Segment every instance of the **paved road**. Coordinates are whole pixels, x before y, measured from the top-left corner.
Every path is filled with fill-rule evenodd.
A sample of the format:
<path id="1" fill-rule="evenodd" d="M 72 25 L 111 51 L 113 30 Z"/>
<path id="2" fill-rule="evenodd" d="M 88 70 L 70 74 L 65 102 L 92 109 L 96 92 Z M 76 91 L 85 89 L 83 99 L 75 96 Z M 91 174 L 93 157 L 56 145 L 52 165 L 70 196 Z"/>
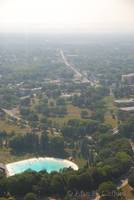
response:
<path id="1" fill-rule="evenodd" d="M 5 113 L 13 118 L 17 119 L 18 121 L 22 119 L 16 115 L 14 111 L 15 110 L 9 110 L 2 108 L 1 108 Z"/>
<path id="2" fill-rule="evenodd" d="M 69 63 L 62 49 L 60 49 L 60 54 L 66 66 L 72 70 L 77 77 L 81 80 L 83 81 L 81 82 L 86 82 L 91 84 L 91 86 L 96 86 L 96 82 L 95 84 L 94 82 L 90 80 L 81 73 L 76 69 L 75 65 Z"/>
<path id="3" fill-rule="evenodd" d="M 74 65 L 70 64 L 64 54 L 63 50 L 61 48 L 60 50 L 60 54 L 66 66 L 70 68 L 75 74 L 81 78 L 82 78 L 83 75 L 76 69 Z"/>
<path id="4" fill-rule="evenodd" d="M 112 87 L 110 87 L 110 96 L 114 97 L 114 95 Z"/>
<path id="5" fill-rule="evenodd" d="M 28 121 L 21 118 L 22 117 L 17 116 L 16 112 L 16 108 L 12 109 L 13 110 L 9 110 L 2 108 L 1 108 L 7 115 L 17 120 L 17 121 L 21 121 L 22 120 L 24 122 L 26 122 L 24 123 L 28 125 L 30 123 Z"/>

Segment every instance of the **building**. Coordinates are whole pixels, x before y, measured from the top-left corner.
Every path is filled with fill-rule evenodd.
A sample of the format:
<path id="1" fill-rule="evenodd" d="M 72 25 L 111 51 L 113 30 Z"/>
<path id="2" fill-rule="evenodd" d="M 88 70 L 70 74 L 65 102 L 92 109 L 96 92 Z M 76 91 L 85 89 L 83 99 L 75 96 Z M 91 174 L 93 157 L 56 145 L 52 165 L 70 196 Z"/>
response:
<path id="1" fill-rule="evenodd" d="M 123 107 L 119 108 L 118 114 L 118 118 L 122 120 L 125 120 L 131 117 L 134 117 L 134 106 L 130 106 L 132 107 Z"/>
<path id="2" fill-rule="evenodd" d="M 122 76 L 122 82 L 126 83 L 130 85 L 133 85 L 134 83 L 134 73 L 129 73 L 131 74 L 123 75 Z"/>
<path id="3" fill-rule="evenodd" d="M 120 111 L 128 113 L 134 113 L 134 106 L 132 107 L 123 107 L 119 109 Z"/>
<path id="4" fill-rule="evenodd" d="M 114 104 L 119 107 L 134 106 L 134 99 L 118 99 L 120 100 L 116 100 L 115 99 Z"/>

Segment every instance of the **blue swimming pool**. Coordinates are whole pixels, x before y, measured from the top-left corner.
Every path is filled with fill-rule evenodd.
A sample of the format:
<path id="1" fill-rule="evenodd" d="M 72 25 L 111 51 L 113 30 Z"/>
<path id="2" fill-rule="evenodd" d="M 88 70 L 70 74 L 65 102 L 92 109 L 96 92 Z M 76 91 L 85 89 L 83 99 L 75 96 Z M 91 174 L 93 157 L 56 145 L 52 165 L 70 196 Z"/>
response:
<path id="1" fill-rule="evenodd" d="M 49 173 L 53 171 L 59 171 L 60 169 L 72 167 L 71 168 L 75 169 L 73 170 L 78 170 L 78 166 L 72 162 L 67 160 L 54 158 L 50 158 L 46 157 L 47 158 L 34 158 L 17 162 L 11 163 L 6 165 L 7 171 L 8 176 L 10 176 L 21 173 L 27 170 L 32 170 L 38 172 L 42 170 L 46 170 Z"/>

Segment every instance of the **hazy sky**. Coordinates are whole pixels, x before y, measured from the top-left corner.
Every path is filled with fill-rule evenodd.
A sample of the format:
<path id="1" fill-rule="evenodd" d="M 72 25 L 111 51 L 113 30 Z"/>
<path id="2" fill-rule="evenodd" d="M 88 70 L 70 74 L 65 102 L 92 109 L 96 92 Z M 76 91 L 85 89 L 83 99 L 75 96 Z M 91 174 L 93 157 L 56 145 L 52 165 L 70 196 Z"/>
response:
<path id="1" fill-rule="evenodd" d="M 34 31 L 38 32 L 43 31 L 69 31 L 92 32 L 96 31 L 101 32 L 110 32 L 108 31 L 120 32 L 118 31 L 130 32 L 134 31 L 134 0 L 0 0 L 0 31 L 13 31 L 11 32 L 17 31 L 21 32 L 22 31 Z"/>

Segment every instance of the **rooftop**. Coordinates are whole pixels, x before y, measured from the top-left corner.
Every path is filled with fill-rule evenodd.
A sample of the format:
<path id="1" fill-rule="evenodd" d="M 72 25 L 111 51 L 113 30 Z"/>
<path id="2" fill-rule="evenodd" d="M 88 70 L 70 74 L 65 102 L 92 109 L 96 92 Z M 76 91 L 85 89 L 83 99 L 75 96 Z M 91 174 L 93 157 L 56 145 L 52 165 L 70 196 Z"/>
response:
<path id="1" fill-rule="evenodd" d="M 129 73 L 131 74 L 122 75 L 122 77 L 129 77 L 134 76 L 134 73 Z"/>
<path id="2" fill-rule="evenodd" d="M 121 111 L 125 111 L 127 112 L 131 111 L 129 112 L 134 111 L 134 106 L 132 107 L 124 107 L 120 108 Z"/>
<path id="3" fill-rule="evenodd" d="M 120 99 L 118 100 L 113 101 L 116 103 L 134 103 L 134 99 Z"/>

